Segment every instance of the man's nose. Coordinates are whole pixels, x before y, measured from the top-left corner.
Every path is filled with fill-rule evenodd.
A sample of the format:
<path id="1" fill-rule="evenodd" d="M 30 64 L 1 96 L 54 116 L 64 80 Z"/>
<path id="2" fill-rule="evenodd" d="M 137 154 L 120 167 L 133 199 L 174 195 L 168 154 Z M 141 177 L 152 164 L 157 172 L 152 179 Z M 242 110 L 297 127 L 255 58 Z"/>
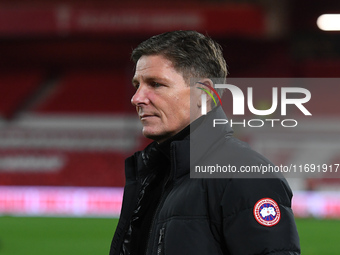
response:
<path id="1" fill-rule="evenodd" d="M 133 96 L 132 95 L 131 101 L 132 105 L 137 106 L 143 104 L 148 104 L 149 100 L 147 94 L 148 96 L 147 89 L 145 86 L 140 85 Z"/>

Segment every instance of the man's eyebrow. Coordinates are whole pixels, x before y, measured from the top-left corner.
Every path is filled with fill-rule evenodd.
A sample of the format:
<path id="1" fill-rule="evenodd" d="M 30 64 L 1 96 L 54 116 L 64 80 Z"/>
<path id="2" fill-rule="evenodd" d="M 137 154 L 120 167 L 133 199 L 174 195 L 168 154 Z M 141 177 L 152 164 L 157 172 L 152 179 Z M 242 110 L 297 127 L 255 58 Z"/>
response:
<path id="1" fill-rule="evenodd" d="M 151 82 L 156 81 L 162 83 L 168 83 L 169 81 L 169 79 L 163 77 L 155 76 L 149 76 L 151 77 L 146 77 L 142 79 L 147 82 Z M 132 84 L 135 85 L 139 83 L 138 79 L 134 77 L 132 80 Z"/>
<path id="2" fill-rule="evenodd" d="M 149 76 L 151 77 L 147 77 L 144 79 L 148 82 L 155 81 L 162 83 L 167 83 L 170 81 L 166 78 L 157 76 Z"/>

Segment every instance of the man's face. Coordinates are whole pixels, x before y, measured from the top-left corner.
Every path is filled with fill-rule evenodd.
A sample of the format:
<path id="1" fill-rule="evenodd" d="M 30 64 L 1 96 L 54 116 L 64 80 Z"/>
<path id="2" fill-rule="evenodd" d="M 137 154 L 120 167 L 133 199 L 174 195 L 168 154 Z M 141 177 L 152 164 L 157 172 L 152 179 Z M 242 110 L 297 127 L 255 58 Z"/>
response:
<path id="1" fill-rule="evenodd" d="M 131 100 L 136 109 L 143 126 L 143 135 L 160 143 L 177 133 L 190 124 L 190 87 L 185 81 L 181 73 L 176 71 L 171 61 L 160 55 L 151 55 L 149 56 L 142 56 L 138 61 L 136 65 L 136 70 L 132 82 L 136 89 L 136 91 Z"/>

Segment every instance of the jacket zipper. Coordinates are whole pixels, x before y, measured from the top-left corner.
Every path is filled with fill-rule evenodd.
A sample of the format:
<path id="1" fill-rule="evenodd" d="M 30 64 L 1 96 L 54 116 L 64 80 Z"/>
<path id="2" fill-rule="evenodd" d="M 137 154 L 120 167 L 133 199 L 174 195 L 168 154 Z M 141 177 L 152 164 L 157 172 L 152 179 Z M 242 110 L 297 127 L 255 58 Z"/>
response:
<path id="1" fill-rule="evenodd" d="M 170 175 L 169 177 L 165 183 L 165 187 L 163 192 L 161 196 L 161 200 L 159 202 L 157 206 L 157 208 L 153 216 L 151 225 L 150 230 L 148 236 L 148 243 L 147 247 L 146 252 L 145 254 L 147 255 L 150 249 L 151 246 L 152 248 L 152 244 L 151 235 L 153 231 L 154 233 L 155 223 L 155 219 L 159 212 L 162 207 L 162 206 L 171 190 L 171 187 L 169 186 L 168 185 L 170 179 Z"/>
<path id="2" fill-rule="evenodd" d="M 162 255 L 164 254 L 163 243 L 164 236 L 165 230 L 164 226 L 163 228 L 160 229 L 159 239 L 158 242 L 157 255 Z"/>
<path id="3" fill-rule="evenodd" d="M 157 208 L 153 216 L 151 225 L 147 241 L 148 242 L 146 252 L 145 254 L 147 255 L 151 247 L 152 250 L 152 244 L 151 235 L 154 230 L 156 224 L 155 223 L 155 219 L 163 205 L 166 199 L 172 188 L 173 180 L 171 183 L 170 180 L 172 180 L 174 172 L 174 169 L 172 169 L 174 165 L 173 161 L 174 157 L 173 155 L 174 153 L 173 146 L 170 147 L 171 167 L 170 172 L 168 177 L 165 183 L 163 193 L 162 191 L 161 199 L 158 204 L 157 207 Z M 162 243 L 163 243 L 164 234 L 163 232 Z"/>

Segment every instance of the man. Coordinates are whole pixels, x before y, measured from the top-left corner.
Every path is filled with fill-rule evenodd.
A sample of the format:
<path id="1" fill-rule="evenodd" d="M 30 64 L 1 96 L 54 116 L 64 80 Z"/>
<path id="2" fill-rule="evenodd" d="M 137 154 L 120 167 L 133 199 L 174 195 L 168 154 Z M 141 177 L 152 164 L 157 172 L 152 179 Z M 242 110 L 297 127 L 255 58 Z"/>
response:
<path id="1" fill-rule="evenodd" d="M 143 254 L 203 255 L 216 254 L 300 254 L 299 240 L 292 211 L 290 207 L 292 194 L 287 182 L 281 178 L 260 179 L 242 178 L 209 179 L 203 178 L 190 178 L 190 165 L 212 159 L 223 160 L 224 165 L 232 164 L 237 167 L 248 165 L 271 164 L 267 159 L 253 151 L 244 143 L 233 137 L 231 127 L 222 125 L 212 132 L 206 132 L 213 118 L 226 118 L 222 108 L 207 106 L 208 115 L 201 116 L 202 103 L 201 99 L 202 89 L 192 89 L 193 86 L 209 88 L 213 86 L 211 77 L 225 78 L 227 74 L 226 65 L 220 46 L 211 39 L 194 31 L 174 31 L 155 36 L 140 44 L 132 53 L 132 60 L 137 64 L 132 82 L 136 90 L 131 100 L 136 109 L 143 126 L 143 135 L 155 141 L 126 160 L 126 181 L 121 216 L 111 246 L 110 255 Z M 190 142 L 197 140 L 204 136 L 204 150 L 190 147 Z M 199 81 L 190 87 L 190 81 L 199 77 Z M 195 151 L 195 155 L 190 159 L 190 150 Z"/>

